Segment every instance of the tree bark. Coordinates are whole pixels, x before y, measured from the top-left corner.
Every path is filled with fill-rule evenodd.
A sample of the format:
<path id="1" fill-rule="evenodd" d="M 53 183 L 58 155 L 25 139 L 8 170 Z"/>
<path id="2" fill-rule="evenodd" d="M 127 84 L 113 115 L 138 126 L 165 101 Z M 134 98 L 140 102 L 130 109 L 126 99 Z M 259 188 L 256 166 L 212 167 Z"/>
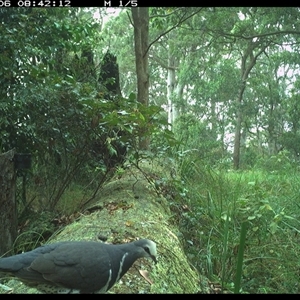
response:
<path id="1" fill-rule="evenodd" d="M 8 252 L 11 248 L 17 236 L 17 213 L 15 193 L 16 180 L 16 176 L 13 159 L 15 153 L 14 149 L 0 155 L 0 220 L 0 256 L 8 254 Z"/>
<path id="2" fill-rule="evenodd" d="M 149 35 L 149 7 L 137 7 L 135 8 L 131 8 L 134 30 L 135 59 L 136 61 L 137 85 L 137 100 L 144 105 L 148 107 L 149 101 L 149 83 L 148 60 L 148 49 L 149 43 L 148 39 Z M 142 150 L 147 150 L 149 147 L 149 138 L 143 137 L 139 137 L 139 148 Z"/>
<path id="3" fill-rule="evenodd" d="M 175 67 L 175 59 L 172 55 L 169 49 L 168 66 L 167 86 L 167 92 L 168 112 L 168 122 L 171 126 L 174 122 L 176 118 L 177 114 L 177 109 L 173 99 L 175 94 L 176 78 L 174 65 Z"/>
<path id="4" fill-rule="evenodd" d="M 240 90 L 239 96 L 236 101 L 237 109 L 236 122 L 235 127 L 234 144 L 233 161 L 234 169 L 239 169 L 240 165 L 240 142 L 241 138 L 242 118 L 242 112 L 241 110 L 242 98 L 245 87 Z"/>
<path id="5" fill-rule="evenodd" d="M 238 96 L 236 100 L 236 120 L 235 129 L 234 144 L 233 161 L 233 165 L 234 169 L 239 169 L 240 165 L 240 155 L 241 133 L 243 117 L 242 105 L 243 99 L 243 95 L 246 88 L 246 83 L 249 76 L 250 72 L 255 65 L 258 56 L 262 54 L 269 45 L 271 43 L 266 43 L 265 45 L 261 45 L 261 42 L 257 41 L 256 42 L 250 41 L 247 48 L 244 52 L 241 63 L 241 79 L 240 77 L 241 84 Z M 253 52 L 255 48 L 259 47 L 260 46 L 262 47 L 255 56 Z"/>

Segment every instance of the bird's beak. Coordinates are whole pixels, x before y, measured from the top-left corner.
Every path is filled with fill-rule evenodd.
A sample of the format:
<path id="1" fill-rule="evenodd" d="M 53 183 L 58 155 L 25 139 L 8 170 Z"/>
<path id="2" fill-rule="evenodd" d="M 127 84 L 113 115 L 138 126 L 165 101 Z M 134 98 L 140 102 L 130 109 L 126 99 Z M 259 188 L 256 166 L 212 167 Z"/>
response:
<path id="1" fill-rule="evenodd" d="M 157 261 L 156 256 L 152 255 L 150 256 L 155 263 L 156 265 Z"/>

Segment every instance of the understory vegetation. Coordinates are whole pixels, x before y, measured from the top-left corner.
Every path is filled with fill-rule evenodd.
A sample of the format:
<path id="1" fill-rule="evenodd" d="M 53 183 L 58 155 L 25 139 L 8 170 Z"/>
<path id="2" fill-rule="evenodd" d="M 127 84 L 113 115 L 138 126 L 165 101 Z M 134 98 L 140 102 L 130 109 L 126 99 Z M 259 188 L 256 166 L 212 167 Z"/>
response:
<path id="1" fill-rule="evenodd" d="M 31 169 L 17 171 L 18 236 L 14 244 L 15 253 L 30 250 L 46 242 L 63 228 L 81 216 L 86 208 L 101 192 L 102 187 L 113 178 L 122 176 L 126 169 L 133 165 L 138 168 L 141 162 L 154 162 L 167 169 L 165 175 L 144 172 L 147 182 L 155 187 L 157 194 L 166 198 L 172 213 L 171 220 L 178 229 L 177 235 L 192 266 L 210 280 L 218 293 L 299 293 L 300 235 L 299 213 L 300 177 L 300 123 L 299 74 L 300 16 L 298 7 L 273 8 L 263 7 L 163 7 L 141 8 L 144 16 L 143 28 L 150 31 L 138 36 L 150 38 L 143 45 L 146 49 L 141 58 L 146 76 L 137 76 L 135 51 L 141 43 L 134 43 L 134 26 L 132 10 L 124 7 L 110 15 L 108 10 L 100 8 L 12 8 L 0 8 L 0 32 L 2 39 L 0 46 L 0 112 L 1 154 L 14 149 L 18 153 L 30 153 L 32 157 Z M 140 97 L 138 79 L 145 84 L 146 96 Z M 136 36 L 140 27 L 135 26 Z"/>
<path id="2" fill-rule="evenodd" d="M 257 160 L 255 167 L 237 171 L 223 167 L 222 163 L 212 166 L 211 159 L 200 158 L 193 152 L 182 156 L 183 145 L 181 144 L 182 151 L 171 153 L 169 148 L 164 151 L 160 148 L 160 155 L 143 154 L 142 160 L 171 162 L 174 167 L 173 179 L 162 178 L 154 179 L 152 173 L 144 175 L 157 186 L 157 191 L 168 199 L 173 216 L 172 220 L 179 228 L 178 234 L 190 263 L 203 275 L 220 288 L 220 293 L 299 293 L 299 261 L 300 257 L 299 234 L 299 220 L 300 208 L 298 202 L 300 182 L 298 161 L 291 160 L 286 152 L 264 159 Z M 36 222 L 30 222 L 30 228 L 27 224 L 16 242 L 19 251 L 34 247 L 33 243 L 39 244 L 46 241 L 59 228 L 75 220 L 80 214 L 82 203 L 95 191 L 79 181 L 69 186 L 57 204 L 56 210 L 52 213 L 45 211 L 40 214 L 35 214 Z M 30 183 L 26 196 L 30 198 L 37 191 Z M 116 174 L 124 172 L 123 166 L 117 169 Z M 33 201 L 33 207 L 39 207 L 38 202 Z M 137 163 L 136 156 L 130 163 Z"/>
<path id="3" fill-rule="evenodd" d="M 181 189 L 180 200 L 172 202 L 174 209 L 177 213 L 176 217 L 183 234 L 186 252 L 192 262 L 201 273 L 206 275 L 213 282 L 218 282 L 224 291 L 247 293 L 299 293 L 299 258 L 300 254 L 299 241 L 299 219 L 300 207 L 298 203 L 300 182 L 299 175 L 299 163 L 290 161 L 281 154 L 267 159 L 262 165 L 259 161 L 254 168 L 239 171 L 227 170 L 212 167 L 204 161 L 194 156 L 185 157 L 180 163 L 179 172 L 182 180 L 180 184 Z"/>

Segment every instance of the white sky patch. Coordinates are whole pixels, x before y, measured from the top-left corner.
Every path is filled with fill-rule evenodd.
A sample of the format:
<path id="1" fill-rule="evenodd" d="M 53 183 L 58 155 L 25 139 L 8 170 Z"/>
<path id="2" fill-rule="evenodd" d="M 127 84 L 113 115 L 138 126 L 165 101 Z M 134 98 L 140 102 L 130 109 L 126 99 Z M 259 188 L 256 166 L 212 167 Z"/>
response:
<path id="1" fill-rule="evenodd" d="M 93 16 L 96 19 L 100 19 L 100 10 L 102 11 L 101 14 L 102 16 L 105 12 L 104 22 L 108 21 L 110 18 L 118 16 L 121 11 L 122 8 L 108 7 L 106 8 L 99 8 L 98 11 L 95 12 Z"/>

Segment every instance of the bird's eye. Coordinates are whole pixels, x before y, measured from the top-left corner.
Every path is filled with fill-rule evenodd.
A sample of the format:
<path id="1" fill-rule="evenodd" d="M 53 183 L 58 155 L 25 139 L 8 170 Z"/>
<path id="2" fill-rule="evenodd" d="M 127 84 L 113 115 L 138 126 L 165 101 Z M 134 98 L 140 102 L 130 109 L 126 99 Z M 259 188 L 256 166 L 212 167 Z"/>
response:
<path id="1" fill-rule="evenodd" d="M 144 249 L 150 256 L 150 250 L 148 246 L 146 246 L 145 245 Z"/>

